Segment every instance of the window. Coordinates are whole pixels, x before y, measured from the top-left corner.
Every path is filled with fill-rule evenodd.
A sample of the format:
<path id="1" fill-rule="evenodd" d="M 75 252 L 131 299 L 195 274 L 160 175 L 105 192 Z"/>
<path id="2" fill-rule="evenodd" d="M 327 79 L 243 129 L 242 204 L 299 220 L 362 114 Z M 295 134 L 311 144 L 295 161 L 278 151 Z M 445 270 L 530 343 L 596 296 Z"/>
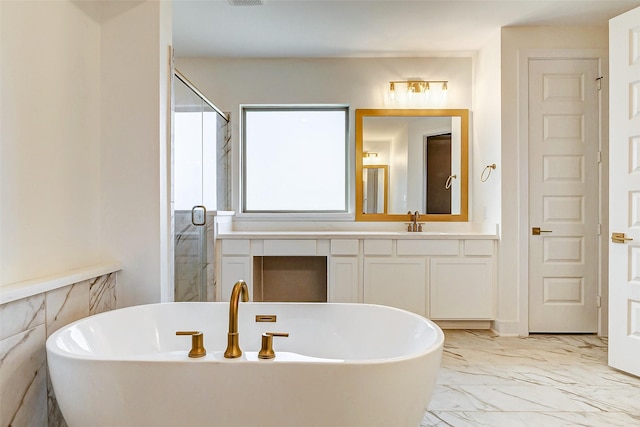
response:
<path id="1" fill-rule="evenodd" d="M 246 106 L 242 110 L 242 211 L 249 213 L 346 213 L 348 204 L 347 154 L 348 150 L 348 108 L 344 106 L 296 106 L 252 107 Z"/>

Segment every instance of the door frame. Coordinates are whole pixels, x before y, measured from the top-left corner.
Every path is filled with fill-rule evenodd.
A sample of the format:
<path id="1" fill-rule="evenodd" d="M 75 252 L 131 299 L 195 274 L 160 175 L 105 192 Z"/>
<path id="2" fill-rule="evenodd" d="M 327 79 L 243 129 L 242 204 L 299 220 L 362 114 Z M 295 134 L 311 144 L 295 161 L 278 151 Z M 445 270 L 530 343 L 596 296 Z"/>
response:
<path id="1" fill-rule="evenodd" d="M 518 64 L 518 173 L 518 235 L 519 261 L 520 267 L 518 273 L 518 336 L 529 336 L 529 195 L 529 159 L 528 122 L 529 112 L 528 103 L 529 77 L 528 73 L 530 60 L 539 59 L 590 59 L 598 61 L 600 76 L 603 76 L 599 98 L 599 144 L 600 158 L 598 200 L 599 212 L 600 235 L 598 241 L 598 293 L 600 300 L 598 311 L 598 335 L 607 336 L 608 327 L 608 197 L 608 51 L 604 49 L 524 49 L 519 51 Z"/>

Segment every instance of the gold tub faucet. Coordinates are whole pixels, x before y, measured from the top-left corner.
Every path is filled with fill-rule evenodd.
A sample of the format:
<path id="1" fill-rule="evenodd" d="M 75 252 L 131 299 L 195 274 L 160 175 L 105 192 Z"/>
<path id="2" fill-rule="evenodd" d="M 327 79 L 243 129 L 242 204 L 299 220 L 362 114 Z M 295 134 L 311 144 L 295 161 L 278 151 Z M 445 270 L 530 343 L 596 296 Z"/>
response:
<path id="1" fill-rule="evenodd" d="M 247 286 L 243 280 L 239 280 L 234 286 L 231 294 L 229 310 L 228 344 L 224 354 L 224 358 L 237 358 L 241 356 L 242 352 L 239 346 L 238 319 L 238 309 L 240 297 L 244 303 L 249 300 L 249 294 Z"/>

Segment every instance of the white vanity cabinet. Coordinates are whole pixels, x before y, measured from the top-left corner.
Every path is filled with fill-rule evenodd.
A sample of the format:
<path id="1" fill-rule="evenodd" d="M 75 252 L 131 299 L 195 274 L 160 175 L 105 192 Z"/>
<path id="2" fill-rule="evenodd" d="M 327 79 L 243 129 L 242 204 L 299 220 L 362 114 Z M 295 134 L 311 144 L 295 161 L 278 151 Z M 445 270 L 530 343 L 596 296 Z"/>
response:
<path id="1" fill-rule="evenodd" d="M 311 238 L 284 239 L 278 237 L 253 236 L 246 239 L 223 237 L 219 240 L 218 299 L 224 301 L 228 300 L 233 285 L 240 277 L 248 283 L 251 295 L 254 264 L 254 257 L 274 255 L 281 256 L 326 256 L 327 302 L 366 303 L 387 305 L 407 310 L 435 320 L 446 322 L 469 321 L 488 322 L 495 319 L 496 249 L 497 236 L 462 235 L 458 236 L 419 235 L 412 233 L 406 236 L 333 236 L 315 235 Z"/>
<path id="2" fill-rule="evenodd" d="M 493 320 L 495 316 L 495 280 L 494 276 L 495 252 L 495 240 L 449 239 L 406 240 L 364 240 L 364 302 L 388 305 L 408 310 L 435 320 Z"/>
<path id="3" fill-rule="evenodd" d="M 396 258 L 370 257 L 364 256 L 364 303 L 387 305 L 410 311 L 427 317 L 426 280 L 426 263 L 424 258 Z"/>
<path id="4" fill-rule="evenodd" d="M 488 258 L 431 258 L 430 263 L 429 285 L 430 289 L 429 313 L 431 319 L 452 320 L 466 319 L 481 320 L 490 320 L 494 318 L 493 264 L 492 260 Z"/>
<path id="5" fill-rule="evenodd" d="M 328 302 L 356 303 L 361 301 L 360 294 L 361 285 L 360 272 L 360 241 L 357 239 L 332 239 L 330 242 L 330 255 L 328 269 Z"/>
<path id="6" fill-rule="evenodd" d="M 230 240 L 220 240 L 220 250 L 215 252 L 221 253 L 218 275 L 219 293 L 216 300 L 228 301 L 230 297 L 234 284 L 239 280 L 243 280 L 247 283 L 251 299 L 253 295 L 251 259 L 251 249 L 250 240 L 246 239 L 238 240 Z"/>

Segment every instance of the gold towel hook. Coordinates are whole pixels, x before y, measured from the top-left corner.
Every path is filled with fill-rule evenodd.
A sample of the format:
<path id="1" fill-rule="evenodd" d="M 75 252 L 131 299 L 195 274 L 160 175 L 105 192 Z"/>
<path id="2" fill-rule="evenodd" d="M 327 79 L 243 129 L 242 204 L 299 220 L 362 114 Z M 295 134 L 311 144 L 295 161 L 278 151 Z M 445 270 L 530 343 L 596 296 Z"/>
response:
<path id="1" fill-rule="evenodd" d="M 493 169 L 494 170 L 496 169 L 496 165 L 495 163 L 493 164 L 487 165 L 484 169 L 481 175 L 481 182 L 486 182 L 489 178 Z"/>

